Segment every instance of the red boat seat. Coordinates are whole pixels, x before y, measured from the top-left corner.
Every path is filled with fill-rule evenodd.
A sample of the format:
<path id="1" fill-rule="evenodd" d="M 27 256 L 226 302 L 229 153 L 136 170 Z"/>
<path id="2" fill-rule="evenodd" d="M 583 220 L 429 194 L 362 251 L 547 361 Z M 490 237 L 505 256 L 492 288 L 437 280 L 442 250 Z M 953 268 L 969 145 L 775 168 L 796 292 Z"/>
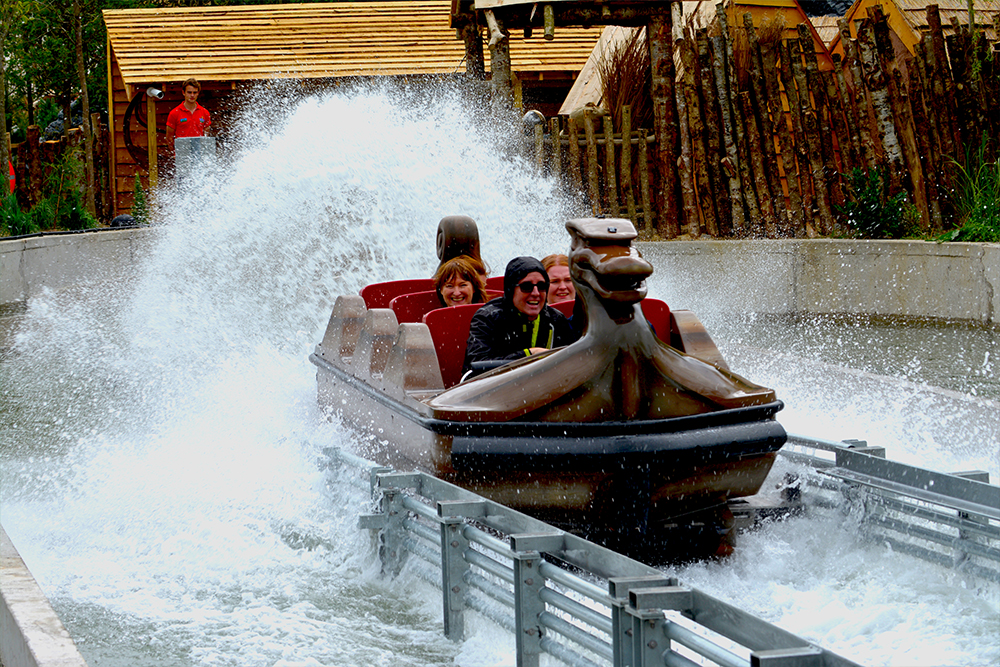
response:
<path id="1" fill-rule="evenodd" d="M 389 308 L 391 300 L 400 295 L 415 292 L 423 292 L 434 289 L 433 281 L 429 278 L 390 281 L 370 284 L 364 287 L 360 292 L 367 309 L 380 308 Z"/>
<path id="2" fill-rule="evenodd" d="M 399 295 L 392 299 L 389 306 L 395 313 L 399 323 L 415 323 L 420 322 L 425 314 L 432 310 L 443 307 L 435 291 L 423 291 Z"/>
<path id="3" fill-rule="evenodd" d="M 671 322 L 669 306 L 663 301 L 655 298 L 645 298 L 641 303 L 643 313 L 648 322 L 652 325 L 657 337 L 662 341 L 669 345 L 671 337 Z"/>
<path id="4" fill-rule="evenodd" d="M 430 330 L 441 371 L 442 380 L 446 388 L 456 385 L 461 379 L 465 353 L 472 318 L 483 304 L 469 304 L 432 310 L 424 315 L 422 320 Z"/>
<path id="5" fill-rule="evenodd" d="M 396 296 L 390 303 L 390 307 L 396 314 L 399 323 L 410 322 L 421 322 L 424 315 L 432 310 L 438 309 L 443 307 L 435 291 L 429 292 L 418 292 Z M 486 290 L 487 300 L 502 296 L 502 293 L 492 290 Z"/>
<path id="6" fill-rule="evenodd" d="M 486 289 L 499 291 L 502 295 L 503 290 L 503 286 L 504 276 L 494 276 L 492 277 L 488 277 L 486 281 Z"/>
<path id="7" fill-rule="evenodd" d="M 671 326 L 670 309 L 664 301 L 652 298 L 646 298 L 641 303 L 643 314 L 647 320 L 652 326 L 658 338 L 665 343 L 670 344 Z M 561 312 L 567 317 L 572 317 L 575 300 L 569 300 L 552 304 L 552 307 Z"/>

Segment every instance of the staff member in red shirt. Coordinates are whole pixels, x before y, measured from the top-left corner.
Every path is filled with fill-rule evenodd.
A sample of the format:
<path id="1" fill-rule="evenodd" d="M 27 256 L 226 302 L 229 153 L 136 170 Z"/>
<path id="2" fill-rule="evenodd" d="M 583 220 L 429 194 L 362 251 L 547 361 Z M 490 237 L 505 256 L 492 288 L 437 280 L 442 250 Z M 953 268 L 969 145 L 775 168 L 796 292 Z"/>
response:
<path id="1" fill-rule="evenodd" d="M 166 137 L 169 148 L 174 150 L 174 137 L 194 137 L 205 136 L 207 128 L 211 125 L 210 113 L 197 103 L 201 85 L 195 78 L 189 78 L 183 82 L 184 101 L 170 112 L 167 121 Z"/>

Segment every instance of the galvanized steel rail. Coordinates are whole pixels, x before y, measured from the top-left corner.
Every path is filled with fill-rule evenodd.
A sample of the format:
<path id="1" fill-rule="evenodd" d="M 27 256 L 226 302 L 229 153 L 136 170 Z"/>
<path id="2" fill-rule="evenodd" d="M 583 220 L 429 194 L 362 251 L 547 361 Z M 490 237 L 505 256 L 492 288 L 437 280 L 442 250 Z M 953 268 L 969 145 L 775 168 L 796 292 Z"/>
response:
<path id="1" fill-rule="evenodd" d="M 514 633 L 517 664 L 521 667 L 536 667 L 543 652 L 571 665 L 629 667 L 710 664 L 732 667 L 808 666 L 847 667 L 856 664 L 665 575 L 660 571 L 424 473 L 397 473 L 332 449 L 330 457 L 370 470 L 371 489 L 378 503 L 378 512 L 360 517 L 359 527 L 378 531 L 384 572 L 397 575 L 410 555 L 418 559 L 411 568 L 441 588 L 445 635 L 457 640 L 464 636 L 466 610 L 477 610 Z"/>
<path id="2" fill-rule="evenodd" d="M 1000 487 L 989 484 L 988 473 L 981 471 L 943 473 L 886 460 L 884 448 L 870 446 L 859 440 L 836 442 L 790 434 L 780 454 L 784 457 L 809 465 L 822 473 L 823 483 L 803 490 L 802 501 L 808 511 L 809 505 L 835 507 L 858 522 L 860 535 L 891 545 L 895 550 L 990 581 L 1000 582 Z"/>

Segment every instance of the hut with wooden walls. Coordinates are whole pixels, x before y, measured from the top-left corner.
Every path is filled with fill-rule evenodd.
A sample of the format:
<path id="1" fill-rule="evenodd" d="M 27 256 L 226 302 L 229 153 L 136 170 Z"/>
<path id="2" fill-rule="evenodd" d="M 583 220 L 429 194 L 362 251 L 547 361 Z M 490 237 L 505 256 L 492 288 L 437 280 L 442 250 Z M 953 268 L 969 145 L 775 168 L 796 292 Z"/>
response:
<path id="1" fill-rule="evenodd" d="M 225 133 L 227 122 L 235 115 L 238 89 L 255 82 L 282 79 L 302 81 L 321 87 L 342 78 L 380 76 L 446 76 L 488 73 L 493 68 L 488 52 L 477 62 L 462 39 L 474 45 L 483 31 L 478 25 L 463 27 L 453 21 L 451 0 L 387 0 L 379 2 L 350 2 L 103 11 L 108 34 L 109 92 L 112 131 L 110 157 L 116 214 L 130 211 L 136 175 L 147 188 L 151 162 L 159 168 L 166 157 L 163 131 L 168 112 L 182 101 L 181 82 L 193 76 L 203 84 L 199 101 L 212 113 L 214 134 Z M 600 28 L 565 29 L 559 43 L 513 35 L 509 69 L 514 73 L 515 93 L 553 114 L 600 36 Z M 148 114 L 155 133 L 131 118 L 131 153 L 126 146 L 123 123 L 130 101 L 151 86 L 163 92 L 163 99 L 138 104 L 133 113 L 145 122 Z M 149 137 L 156 137 L 156 150 L 151 151 Z"/>
<path id="2" fill-rule="evenodd" d="M 869 8 L 878 4 L 888 19 L 890 36 L 899 62 L 904 65 L 914 54 L 916 46 L 930 29 L 927 18 L 927 6 L 937 4 L 944 35 L 954 33 L 953 20 L 964 27 L 969 25 L 969 4 L 967 0 L 857 0 L 844 15 L 852 37 L 857 38 L 857 27 L 860 21 L 869 17 Z M 983 30 L 988 42 L 996 43 L 998 39 L 997 23 L 1000 18 L 1000 0 L 973 0 L 976 26 Z M 844 57 L 844 47 L 839 34 L 830 44 L 830 51 Z"/>

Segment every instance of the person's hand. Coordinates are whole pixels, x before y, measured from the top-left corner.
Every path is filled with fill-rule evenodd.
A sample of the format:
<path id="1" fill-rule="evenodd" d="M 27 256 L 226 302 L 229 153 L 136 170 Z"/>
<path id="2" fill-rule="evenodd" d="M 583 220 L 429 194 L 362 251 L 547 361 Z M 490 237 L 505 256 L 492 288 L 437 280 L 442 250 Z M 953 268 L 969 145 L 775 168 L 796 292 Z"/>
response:
<path id="1" fill-rule="evenodd" d="M 531 355 L 533 355 L 548 351 L 548 348 L 538 347 L 533 347 L 528 349 Z"/>

